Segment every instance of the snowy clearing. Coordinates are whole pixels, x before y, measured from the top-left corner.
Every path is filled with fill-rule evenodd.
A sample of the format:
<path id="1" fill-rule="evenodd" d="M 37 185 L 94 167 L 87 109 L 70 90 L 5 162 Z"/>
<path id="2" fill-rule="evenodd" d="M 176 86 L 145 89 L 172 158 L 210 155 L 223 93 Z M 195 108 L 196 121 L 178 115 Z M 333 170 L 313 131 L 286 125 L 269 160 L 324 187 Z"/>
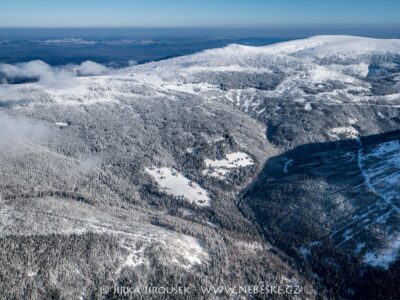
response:
<path id="1" fill-rule="evenodd" d="M 255 253 L 258 251 L 263 251 L 264 249 L 263 245 L 261 243 L 257 242 L 249 242 L 240 240 L 234 243 L 238 248 L 242 248 L 243 250 Z"/>
<path id="2" fill-rule="evenodd" d="M 234 153 L 228 154 L 226 155 L 226 159 L 218 160 L 213 160 L 207 159 L 206 158 L 205 163 L 208 168 L 212 167 L 213 168 L 229 168 L 227 169 L 233 168 L 246 167 L 254 164 L 254 162 L 252 158 L 247 154 L 243 152 L 236 152 Z"/>
<path id="3" fill-rule="evenodd" d="M 359 156 L 359 166 L 361 171 L 370 190 L 374 192 L 384 199 L 385 201 L 390 203 L 394 200 L 399 198 L 400 188 L 400 141 L 394 141 L 381 144 L 367 152 L 365 151 L 360 151 Z"/>
<path id="4" fill-rule="evenodd" d="M 225 159 L 217 160 L 205 159 L 205 163 L 208 169 L 203 170 L 202 173 L 204 176 L 208 176 L 216 178 L 222 180 L 226 179 L 230 172 L 228 169 L 234 169 L 238 168 L 247 167 L 253 165 L 254 163 L 253 159 L 247 154 L 243 152 L 234 152 L 236 153 L 227 154 Z"/>
<path id="5" fill-rule="evenodd" d="M 164 167 L 162 168 L 150 167 L 151 168 L 146 168 L 146 172 L 153 177 L 164 193 L 177 197 L 181 196 L 191 203 L 202 207 L 206 206 L 210 206 L 211 201 L 208 195 L 208 192 L 202 188 L 197 184 L 184 177 L 181 173 L 176 170 L 172 168 L 168 168 Z"/>
<path id="6" fill-rule="evenodd" d="M 213 177 L 217 179 L 224 180 L 230 172 L 228 170 L 221 168 L 217 168 L 213 170 L 207 169 L 203 170 L 202 173 L 203 176 L 208 176 Z"/>
<path id="7" fill-rule="evenodd" d="M 55 125 L 60 127 L 64 127 L 68 126 L 68 123 L 62 122 L 56 122 Z"/>
<path id="8" fill-rule="evenodd" d="M 360 150 L 358 156 L 358 165 L 369 190 L 380 197 L 390 210 L 384 215 L 378 217 L 375 221 L 377 223 L 385 223 L 387 218 L 391 212 L 399 213 L 400 209 L 395 201 L 399 199 L 400 185 L 400 145 L 399 141 L 392 141 L 375 146 L 371 149 L 364 150 Z M 400 248 L 400 235 L 396 234 L 388 236 L 384 245 L 374 251 L 367 252 L 364 256 L 364 263 L 377 267 L 388 269 L 391 264 L 397 260 L 398 255 Z"/>
<path id="9" fill-rule="evenodd" d="M 353 139 L 357 139 L 359 133 L 355 128 L 351 127 L 335 127 L 337 128 L 333 128 L 328 131 L 328 135 L 336 139 L 348 138 Z"/>
<path id="10" fill-rule="evenodd" d="M 180 266 L 186 268 L 190 268 L 196 265 L 200 265 L 204 262 L 209 262 L 209 255 L 201 245 L 197 239 L 193 237 L 185 235 L 181 235 L 180 237 L 172 241 L 171 247 L 174 251 L 175 258 L 171 261 L 176 263 Z"/>
<path id="11" fill-rule="evenodd" d="M 396 235 L 398 236 L 393 236 L 389 238 L 386 248 L 381 249 L 375 252 L 369 252 L 365 254 L 363 259 L 364 263 L 368 264 L 375 267 L 381 267 L 387 270 L 393 262 L 395 262 L 397 259 L 400 247 L 400 235 Z"/>

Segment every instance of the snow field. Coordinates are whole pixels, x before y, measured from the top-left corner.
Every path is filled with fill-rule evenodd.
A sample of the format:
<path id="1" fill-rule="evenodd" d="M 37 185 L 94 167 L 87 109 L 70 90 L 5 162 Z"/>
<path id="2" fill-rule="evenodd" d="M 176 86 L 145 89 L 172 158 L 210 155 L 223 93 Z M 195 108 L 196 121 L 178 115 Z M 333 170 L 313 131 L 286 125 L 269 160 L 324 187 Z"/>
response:
<path id="1" fill-rule="evenodd" d="M 179 172 L 172 168 L 163 167 L 161 168 L 151 167 L 145 169 L 148 174 L 152 176 L 159 186 L 161 190 L 167 194 L 177 197 L 183 196 L 185 200 L 191 203 L 201 207 L 206 207 L 210 206 L 211 202 L 207 191 L 202 188 L 197 184 L 191 181 L 184 176 Z"/>

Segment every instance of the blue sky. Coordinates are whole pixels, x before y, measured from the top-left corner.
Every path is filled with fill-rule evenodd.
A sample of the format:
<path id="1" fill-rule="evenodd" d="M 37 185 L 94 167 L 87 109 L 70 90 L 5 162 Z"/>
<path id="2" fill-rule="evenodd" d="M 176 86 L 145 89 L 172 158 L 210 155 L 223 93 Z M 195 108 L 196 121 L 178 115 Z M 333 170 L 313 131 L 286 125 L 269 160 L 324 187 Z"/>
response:
<path id="1" fill-rule="evenodd" d="M 130 0 L 1 0 L 0 7 L 0 27 L 258 27 L 276 25 L 287 25 L 300 24 L 304 25 L 327 24 L 331 25 L 350 24 L 391 24 L 396 25 L 400 24 L 400 0 L 394 0 L 261 0 L 146 0 L 142 1 Z"/>

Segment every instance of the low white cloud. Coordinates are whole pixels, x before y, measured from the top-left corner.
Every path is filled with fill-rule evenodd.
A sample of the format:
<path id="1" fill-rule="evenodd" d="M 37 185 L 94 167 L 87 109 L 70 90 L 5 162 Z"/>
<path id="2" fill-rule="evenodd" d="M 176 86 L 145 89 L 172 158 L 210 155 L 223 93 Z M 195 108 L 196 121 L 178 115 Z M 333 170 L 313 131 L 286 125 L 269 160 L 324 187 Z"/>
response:
<path id="1" fill-rule="evenodd" d="M 79 38 L 75 38 L 71 37 L 72 38 L 53 39 L 41 40 L 37 40 L 36 43 L 43 45 L 59 46 L 70 45 L 75 45 L 88 46 L 100 44 L 111 45 L 119 45 L 123 46 L 127 45 L 146 46 L 152 45 L 158 43 L 153 40 L 149 39 L 142 39 L 128 38 L 108 40 L 91 40 Z"/>
<path id="2" fill-rule="evenodd" d="M 46 45 L 92 45 L 96 44 L 96 41 L 86 40 L 78 38 L 64 38 L 62 39 L 56 39 L 42 40 L 38 41 L 38 43 Z"/>
<path id="3" fill-rule="evenodd" d="M 0 72 L 5 73 L 3 74 L 9 77 L 15 77 L 20 76 L 20 68 L 17 67 L 13 65 L 7 64 L 1 64 L 0 67 Z"/>
<path id="4" fill-rule="evenodd" d="M 96 169 L 101 167 L 101 162 L 102 162 L 100 158 L 92 156 L 88 156 L 86 157 L 82 157 L 78 160 L 78 164 L 76 167 L 75 171 L 79 173 L 80 174 L 87 174 L 95 170 Z"/>
<path id="5" fill-rule="evenodd" d="M 129 66 L 135 66 L 139 63 L 137 61 L 133 60 L 129 60 L 128 63 Z"/>
<path id="6" fill-rule="evenodd" d="M 50 66 L 42 61 L 37 60 L 26 63 L 23 63 L 15 65 L 5 64 L 0 64 L 0 72 L 10 79 L 19 77 L 22 78 L 32 78 L 47 77 L 52 76 L 53 72 Z"/>
<path id="7" fill-rule="evenodd" d="M 146 40 L 142 40 L 137 42 L 136 45 L 146 46 L 148 45 L 152 45 L 156 43 L 152 40 L 148 39 Z"/>
<path id="8" fill-rule="evenodd" d="M 20 80 L 29 80 L 38 81 L 39 84 L 46 87 L 55 89 L 73 86 L 76 82 L 75 81 L 76 74 L 72 71 L 66 68 L 52 67 L 44 62 L 39 60 L 14 65 L 6 64 L 0 64 L 0 73 L 5 81 L 11 83 Z M 4 94 L 7 92 L 7 85 L 5 86 L 0 86 L 0 94 Z M 9 87 L 8 91 L 13 91 Z M 13 98 L 12 93 L 9 97 Z M 0 98 L 4 100 L 4 97 Z"/>
<path id="9" fill-rule="evenodd" d="M 0 64 L 0 75 L 2 81 L 12 83 L 19 80 L 36 80 L 41 84 L 50 87 L 56 88 L 59 86 L 65 87 L 67 85 L 74 84 L 73 78 L 79 76 L 89 76 L 106 74 L 111 70 L 105 66 L 92 61 L 87 61 L 83 62 L 79 65 L 70 65 L 59 67 L 53 67 L 44 62 L 39 60 L 12 65 L 10 64 Z"/>
<path id="10" fill-rule="evenodd" d="M 147 46 L 151 45 L 156 44 L 156 42 L 150 39 L 147 39 L 141 40 L 129 38 L 124 38 L 126 39 L 108 40 L 106 40 L 102 41 L 102 43 L 110 45 L 128 45 L 143 46 Z"/>
<path id="11" fill-rule="evenodd" d="M 16 89 L 12 87 L 14 86 L 8 85 L 0 85 L 0 106 L 4 105 L 3 101 L 17 101 L 22 100 L 22 94 Z"/>
<path id="12" fill-rule="evenodd" d="M 84 62 L 83 62 L 76 68 L 77 74 L 81 76 L 100 75 L 105 74 L 107 73 L 109 69 L 103 65 L 92 61 L 86 61 Z"/>
<path id="13" fill-rule="evenodd" d="M 42 124 L 28 120 L 20 118 L 15 118 L 0 114 L 0 152 L 9 152 L 14 153 L 19 152 L 25 150 L 40 142 L 44 138 L 46 137 L 49 131 L 47 127 Z"/>
<path id="14" fill-rule="evenodd" d="M 14 65 L 8 64 L 0 64 L 0 106 L 7 106 L 15 104 L 16 101 L 25 101 L 28 95 L 32 96 L 32 92 L 40 91 L 41 87 L 50 92 L 61 93 L 71 90 L 79 90 L 82 83 L 77 77 L 82 76 L 104 75 L 109 73 L 114 70 L 103 65 L 90 61 L 85 61 L 78 65 L 68 65 L 60 67 L 53 67 L 42 61 L 37 60 L 25 63 L 19 63 Z M 16 84 L 14 83 L 35 82 L 33 86 L 22 84 Z"/>

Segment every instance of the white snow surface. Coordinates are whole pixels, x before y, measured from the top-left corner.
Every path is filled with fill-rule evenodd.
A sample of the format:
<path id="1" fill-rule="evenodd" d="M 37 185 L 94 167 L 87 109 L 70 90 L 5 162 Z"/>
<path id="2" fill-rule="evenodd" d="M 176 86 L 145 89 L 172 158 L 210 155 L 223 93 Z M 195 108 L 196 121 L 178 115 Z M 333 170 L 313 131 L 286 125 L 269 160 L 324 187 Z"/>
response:
<path id="1" fill-rule="evenodd" d="M 208 101 L 227 101 L 247 112 L 260 113 L 264 107 L 262 99 L 267 97 L 301 99 L 305 110 L 311 110 L 311 103 L 323 102 L 331 104 L 368 102 L 372 99 L 368 94 L 372 86 L 363 80 L 369 71 L 369 59 L 374 55 L 398 54 L 400 50 L 400 39 L 377 39 L 349 36 L 316 36 L 311 38 L 286 42 L 260 47 L 233 45 L 218 49 L 212 49 L 191 55 L 110 71 L 109 75 L 80 77 L 53 76 L 50 81 L 46 80 L 35 83 L 20 84 L 16 86 L 4 85 L 0 86 L 0 101 L 27 101 L 40 104 L 46 103 L 51 104 L 79 106 L 83 105 L 104 104 L 110 105 L 131 99 L 151 97 L 167 97 L 173 99 L 181 93 L 193 94 Z M 207 82 L 208 78 L 216 77 L 221 73 L 269 74 L 274 77 L 278 73 L 283 74 L 283 80 L 278 86 L 268 90 L 249 88 L 224 90 L 217 84 Z M 332 90 L 308 94 L 302 88 L 309 87 L 317 91 L 322 86 L 330 84 L 335 81 L 335 86 Z M 382 97 L 388 101 L 397 101 L 399 97 L 398 93 Z"/>
<path id="2" fill-rule="evenodd" d="M 340 139 L 347 138 L 355 139 L 357 138 L 359 133 L 358 132 L 356 129 L 350 126 L 345 127 L 344 125 L 343 127 L 339 127 L 333 128 L 328 131 L 328 135 L 336 139 Z"/>
<path id="3" fill-rule="evenodd" d="M 250 166 L 254 164 L 254 160 L 247 154 L 243 152 L 237 152 L 231 153 L 226 155 L 226 159 L 218 160 L 205 159 L 205 163 L 208 169 L 203 170 L 202 173 L 204 176 L 208 176 L 216 178 L 220 180 L 224 180 L 230 173 L 229 169 L 234 169 L 246 167 Z"/>
<path id="4" fill-rule="evenodd" d="M 57 122 L 54 124 L 60 127 L 64 127 L 68 126 L 68 123 L 62 122 Z"/>
<path id="5" fill-rule="evenodd" d="M 400 246 L 400 235 L 399 235 L 389 237 L 387 243 L 387 247 L 366 253 L 363 258 L 364 263 L 368 264 L 375 267 L 381 267 L 387 270 L 393 262 L 397 260 L 399 254 Z"/>
<path id="6" fill-rule="evenodd" d="M 199 206 L 210 206 L 211 200 L 207 191 L 202 188 L 196 183 L 191 181 L 184 176 L 179 172 L 172 168 L 163 167 L 161 168 L 151 167 L 145 169 L 148 174 L 152 176 L 159 186 L 164 193 L 177 197 L 182 196 L 188 201 Z"/>
<path id="7" fill-rule="evenodd" d="M 174 253 L 177 258 L 173 259 L 173 262 L 177 263 L 180 267 L 189 268 L 195 265 L 200 265 L 204 263 L 207 263 L 209 259 L 209 255 L 199 243 L 197 239 L 193 237 L 185 235 L 181 235 L 180 238 L 176 239 L 172 241 L 172 246 L 175 251 Z"/>
<path id="8" fill-rule="evenodd" d="M 200 264 L 206 264 L 211 260 L 208 251 L 198 238 L 151 225 L 147 221 L 147 213 L 110 209 L 106 207 L 101 209 L 85 203 L 65 198 L 36 198 L 34 205 L 23 204 L 14 202 L 4 203 L 0 210 L 0 236 L 18 235 L 20 236 L 58 234 L 63 235 L 84 235 L 90 232 L 114 236 L 116 241 L 120 243 L 120 252 L 111 272 L 118 274 L 127 269 L 131 272 L 134 268 L 149 264 L 149 254 L 154 248 L 161 249 L 163 263 L 168 265 L 173 264 L 181 268 L 187 269 Z M 120 220 L 123 215 L 123 222 Z M 25 202 L 29 200 L 21 200 Z"/>
<path id="9" fill-rule="evenodd" d="M 381 144 L 366 150 L 360 150 L 358 154 L 358 164 L 367 186 L 370 191 L 379 196 L 390 209 L 388 213 L 378 218 L 376 221 L 384 223 L 390 212 L 400 214 L 400 209 L 397 202 L 400 198 L 400 141 L 393 141 Z M 385 244 L 376 248 L 372 251 L 367 252 L 364 256 L 363 261 L 372 266 L 388 269 L 393 262 L 397 260 L 400 249 L 400 235 L 397 233 L 392 233 L 387 236 Z"/>
<path id="10" fill-rule="evenodd" d="M 359 156 L 359 165 L 363 175 L 370 189 L 387 201 L 391 201 L 400 199 L 400 142 L 396 140 L 379 145 L 367 151 L 360 151 Z"/>
<path id="11" fill-rule="evenodd" d="M 209 170 L 211 169 L 206 169 L 202 171 L 202 175 L 205 176 L 209 176 L 220 180 L 224 180 L 228 176 L 230 172 L 228 170 L 221 168 L 215 168 L 217 169 Z"/>
<path id="12" fill-rule="evenodd" d="M 261 243 L 257 242 L 248 242 L 240 240 L 239 240 L 235 242 L 235 244 L 236 246 L 245 250 L 245 251 L 252 252 L 263 251 L 264 249 L 263 245 Z"/>
<path id="13" fill-rule="evenodd" d="M 369 95 L 371 90 L 371 85 L 363 80 L 369 73 L 369 60 L 374 55 L 383 55 L 400 52 L 400 40 L 385 40 L 346 36 L 318 36 L 307 39 L 298 40 L 260 47 L 232 45 L 219 49 L 213 49 L 190 55 L 128 68 L 121 72 L 126 75 L 130 75 L 139 83 L 149 84 L 159 94 L 182 92 L 196 95 L 204 98 L 208 101 L 214 100 L 218 101 L 229 102 L 248 113 L 258 114 L 263 112 L 263 101 L 266 97 L 281 98 L 291 98 L 295 101 L 301 100 L 304 104 L 304 110 L 312 110 L 311 103 L 321 102 L 329 104 L 361 103 L 373 100 Z M 277 70 L 283 74 L 283 81 L 276 87 L 269 90 L 262 90 L 253 88 L 233 89 L 222 90 L 220 86 L 207 83 L 207 78 L 217 77 L 221 73 L 271 74 L 275 77 Z M 395 101 L 399 100 L 399 94 L 384 96 L 386 101 Z M 303 87 L 307 87 L 318 92 L 310 94 L 304 91 Z M 334 88 L 319 92 L 324 86 L 333 84 Z"/>
<path id="14" fill-rule="evenodd" d="M 206 158 L 205 163 L 207 167 L 220 168 L 218 167 L 225 168 L 236 168 L 249 166 L 254 164 L 254 162 L 252 158 L 247 154 L 243 152 L 234 152 L 236 153 L 231 153 L 226 155 L 226 159 L 218 160 L 213 160 L 207 159 Z"/>

